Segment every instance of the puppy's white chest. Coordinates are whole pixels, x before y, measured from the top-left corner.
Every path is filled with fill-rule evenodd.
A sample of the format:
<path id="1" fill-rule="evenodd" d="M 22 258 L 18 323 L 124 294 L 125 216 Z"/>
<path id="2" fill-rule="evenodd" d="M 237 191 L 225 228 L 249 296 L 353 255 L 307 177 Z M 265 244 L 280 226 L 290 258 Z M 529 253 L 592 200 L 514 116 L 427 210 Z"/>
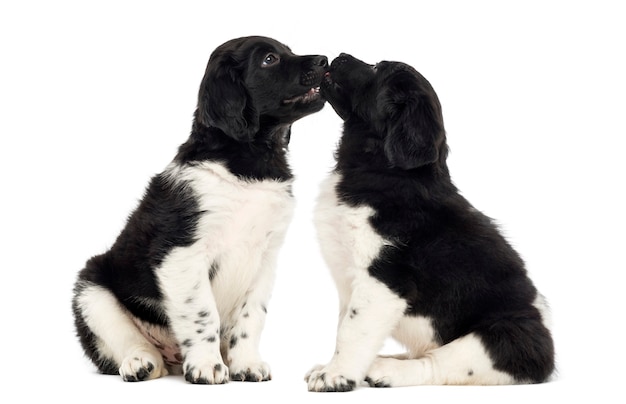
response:
<path id="1" fill-rule="evenodd" d="M 211 268 L 212 287 L 220 314 L 224 314 L 241 302 L 253 285 L 269 282 L 273 279 L 273 264 L 291 219 L 294 205 L 293 199 L 290 194 L 290 182 L 268 181 L 247 181 L 237 178 L 222 165 L 217 163 L 205 163 L 197 166 L 173 167 L 177 178 L 185 181 L 193 189 L 198 205 L 198 210 L 202 212 L 195 229 L 196 241 L 192 246 L 183 248 L 177 251 L 183 266 L 192 261 L 199 259 L 207 270 Z"/>
<path id="2" fill-rule="evenodd" d="M 265 184 L 255 184 L 239 191 L 231 197 L 226 205 L 221 207 L 224 215 L 228 217 L 218 238 L 219 244 L 223 245 L 224 251 L 232 248 L 247 249 L 263 249 L 276 231 L 281 231 L 290 221 L 292 210 L 292 202 L 286 193 L 279 189 L 263 189 Z"/>
<path id="3" fill-rule="evenodd" d="M 291 182 L 267 181 L 246 181 L 233 176 L 222 164 L 206 163 L 197 167 L 186 168 L 184 178 L 188 180 L 198 199 L 199 209 L 204 212 L 199 222 L 197 233 L 198 237 L 212 244 L 211 250 L 223 251 L 239 247 L 250 248 L 267 241 L 274 232 L 284 230 L 290 221 L 294 203 L 289 191 Z"/>
<path id="4" fill-rule="evenodd" d="M 340 275 L 335 273 L 335 278 L 348 276 L 355 271 L 366 269 L 378 255 L 382 246 L 389 243 L 375 231 L 370 222 L 370 218 L 375 214 L 375 210 L 366 205 L 355 207 L 344 204 L 337 197 L 336 187 L 341 178 L 339 174 L 333 173 L 322 183 L 315 215 L 315 222 L 323 254 L 333 272 L 341 271 L 346 273 Z"/>

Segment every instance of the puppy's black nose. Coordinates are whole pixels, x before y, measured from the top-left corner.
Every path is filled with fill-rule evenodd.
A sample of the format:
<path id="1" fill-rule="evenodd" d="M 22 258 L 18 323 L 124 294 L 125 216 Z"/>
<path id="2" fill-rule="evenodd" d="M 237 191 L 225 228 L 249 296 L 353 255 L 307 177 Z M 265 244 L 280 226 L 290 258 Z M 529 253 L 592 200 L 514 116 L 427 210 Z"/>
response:
<path id="1" fill-rule="evenodd" d="M 318 56 L 313 59 L 313 65 L 318 66 L 325 68 L 328 67 L 328 60 L 326 56 Z"/>

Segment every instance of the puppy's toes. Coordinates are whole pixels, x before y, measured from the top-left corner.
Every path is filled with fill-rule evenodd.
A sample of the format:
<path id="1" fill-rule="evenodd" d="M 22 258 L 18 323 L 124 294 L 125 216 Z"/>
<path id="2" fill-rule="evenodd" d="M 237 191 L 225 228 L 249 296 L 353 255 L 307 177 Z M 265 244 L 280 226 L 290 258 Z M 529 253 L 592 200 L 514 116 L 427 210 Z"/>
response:
<path id="1" fill-rule="evenodd" d="M 244 381 L 255 382 L 266 381 L 271 380 L 271 374 L 269 366 L 263 362 L 254 364 L 241 366 L 235 366 L 231 364 L 230 368 L 231 376 L 231 380 L 236 381 Z"/>
<path id="2" fill-rule="evenodd" d="M 308 390 L 318 392 L 346 392 L 354 390 L 356 387 L 356 383 L 354 379 L 332 372 L 327 371 L 325 367 L 323 369 L 312 372 L 308 379 Z"/>
<path id="3" fill-rule="evenodd" d="M 365 378 L 365 382 L 369 384 L 370 387 L 382 388 L 391 387 L 391 386 L 390 382 L 386 381 L 385 378 L 379 379 L 372 379 L 372 378 L 368 376 Z"/>
<path id="4" fill-rule="evenodd" d="M 119 372 L 125 382 L 134 382 L 148 380 L 160 377 L 167 374 L 162 358 L 146 352 L 138 352 L 124 359 L 120 367 Z"/>
<path id="5" fill-rule="evenodd" d="M 374 360 L 367 373 L 365 380 L 369 385 L 371 387 L 394 387 L 394 375 L 398 366 L 402 361 L 401 359 L 397 359 L 393 357 L 389 357 L 379 356 Z"/>
<path id="6" fill-rule="evenodd" d="M 223 384 L 228 382 L 229 376 L 229 370 L 223 362 L 219 361 L 212 361 L 210 362 L 205 362 L 201 364 L 194 365 L 190 363 L 185 363 L 183 366 L 185 380 L 193 384 Z"/>
<path id="7" fill-rule="evenodd" d="M 318 364 L 317 364 L 306 373 L 304 377 L 304 381 L 307 383 L 310 378 L 313 372 L 319 371 L 319 370 L 323 369 L 324 365 Z"/>

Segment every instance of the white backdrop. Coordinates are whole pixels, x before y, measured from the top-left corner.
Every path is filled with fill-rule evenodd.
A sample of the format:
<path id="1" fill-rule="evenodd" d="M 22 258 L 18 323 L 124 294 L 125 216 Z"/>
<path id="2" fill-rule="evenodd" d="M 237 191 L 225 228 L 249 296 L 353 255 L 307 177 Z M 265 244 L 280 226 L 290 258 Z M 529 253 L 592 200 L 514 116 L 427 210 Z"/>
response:
<path id="1" fill-rule="evenodd" d="M 387 1 L 346 4 L 266 0 L 254 2 L 164 2 L 8 1 L 0 3 L 0 140 L 2 281 L 0 287 L 3 359 L 0 374 L 3 395 L 19 394 L 23 403 L 33 396 L 72 399 L 84 395 L 94 402 L 149 400 L 270 400 L 284 398 L 300 402 L 403 398 L 492 402 L 594 397 L 621 382 L 625 360 L 623 322 L 624 219 L 624 123 L 626 80 L 624 11 L 617 1 L 430 2 Z M 261 351 L 272 367 L 274 380 L 268 383 L 190 386 L 177 376 L 144 383 L 122 383 L 121 378 L 100 376 L 85 358 L 74 335 L 70 306 L 73 282 L 86 259 L 110 247 L 151 176 L 165 168 L 189 133 L 198 87 L 211 51 L 226 40 L 247 35 L 269 35 L 289 45 L 296 54 L 325 54 L 331 59 L 345 51 L 369 62 L 397 60 L 411 64 L 431 81 L 441 100 L 451 153 L 449 163 L 454 182 L 474 205 L 496 220 L 527 262 L 530 274 L 552 304 L 559 373 L 556 381 L 544 385 L 505 387 L 421 387 L 394 389 L 363 389 L 347 394 L 308 394 L 302 375 L 314 364 L 327 361 L 333 352 L 337 312 L 334 286 L 320 257 L 310 216 L 320 181 L 332 167 L 332 154 L 342 123 L 329 107 L 294 124 L 289 156 L 296 176 L 297 211 L 282 252 Z"/>

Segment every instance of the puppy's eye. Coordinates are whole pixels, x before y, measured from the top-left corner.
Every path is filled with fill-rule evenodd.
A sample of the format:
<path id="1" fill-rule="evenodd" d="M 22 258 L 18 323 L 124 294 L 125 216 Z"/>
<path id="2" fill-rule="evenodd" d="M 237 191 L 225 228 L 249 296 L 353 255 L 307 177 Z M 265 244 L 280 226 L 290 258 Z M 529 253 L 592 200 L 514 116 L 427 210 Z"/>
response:
<path id="1" fill-rule="evenodd" d="M 280 60 L 279 56 L 272 53 L 268 53 L 263 60 L 262 65 L 262 67 L 268 67 L 275 64 L 279 62 Z"/>

